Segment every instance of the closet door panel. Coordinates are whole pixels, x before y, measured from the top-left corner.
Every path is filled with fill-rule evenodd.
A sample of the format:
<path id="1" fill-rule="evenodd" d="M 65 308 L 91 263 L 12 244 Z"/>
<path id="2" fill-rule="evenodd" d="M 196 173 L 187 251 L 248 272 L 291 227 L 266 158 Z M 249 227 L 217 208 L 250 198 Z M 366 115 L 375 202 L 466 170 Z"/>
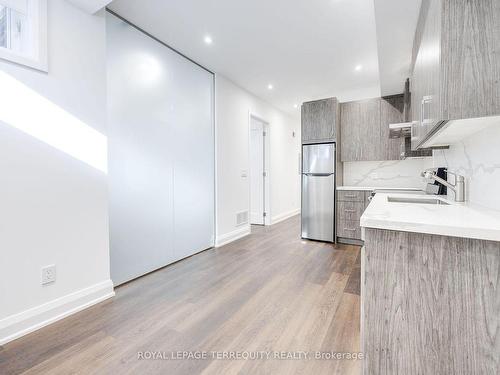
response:
<path id="1" fill-rule="evenodd" d="M 174 259 L 178 260 L 213 246 L 214 242 L 214 157 L 213 106 L 213 76 L 200 68 L 196 72 L 192 72 L 192 67 L 185 66 L 186 71 L 174 80 L 177 94 L 181 97 L 176 107 L 172 109 L 173 115 L 172 127 L 175 141 L 172 146 L 173 158 L 174 214 Z"/>

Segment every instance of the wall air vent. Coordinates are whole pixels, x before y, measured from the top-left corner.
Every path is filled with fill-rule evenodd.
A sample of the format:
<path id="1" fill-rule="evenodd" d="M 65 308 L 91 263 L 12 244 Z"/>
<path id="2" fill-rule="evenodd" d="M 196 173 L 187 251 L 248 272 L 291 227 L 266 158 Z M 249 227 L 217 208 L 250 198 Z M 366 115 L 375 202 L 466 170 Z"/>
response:
<path id="1" fill-rule="evenodd" d="M 249 215 L 248 211 L 243 211 L 236 214 L 236 224 L 237 226 L 245 224 L 247 224 L 249 220 Z"/>

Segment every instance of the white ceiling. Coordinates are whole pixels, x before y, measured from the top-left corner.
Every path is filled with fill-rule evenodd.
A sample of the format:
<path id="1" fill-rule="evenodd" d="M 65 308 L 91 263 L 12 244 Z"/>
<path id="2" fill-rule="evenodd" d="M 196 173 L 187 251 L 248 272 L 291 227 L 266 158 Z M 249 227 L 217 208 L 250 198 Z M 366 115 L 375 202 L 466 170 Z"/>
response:
<path id="1" fill-rule="evenodd" d="M 227 0 L 114 0 L 109 7 L 125 18 L 206 67 L 229 78 L 237 84 L 286 112 L 298 113 L 293 104 L 336 95 L 341 101 L 380 96 L 380 89 L 374 5 L 373 0 Z M 213 39 L 213 45 L 205 45 L 204 38 L 208 33 Z M 362 71 L 354 71 L 357 65 L 363 65 Z M 274 85 L 273 91 L 266 88 L 270 82 Z"/>
<path id="2" fill-rule="evenodd" d="M 286 112 L 297 113 L 294 105 L 310 100 L 334 96 L 344 101 L 401 93 L 409 73 L 413 41 L 421 0 L 253 0 L 249 1 L 227 0 L 114 0 L 109 7 L 130 21 L 216 73 L 220 73 L 244 88 Z M 94 8 L 110 0 L 69 0 Z M 211 45 L 206 45 L 203 38 L 208 35 L 214 40 Z M 357 65 L 362 65 L 362 71 L 354 70 Z M 268 90 L 267 84 L 273 84 L 274 90 Z"/>
<path id="3" fill-rule="evenodd" d="M 91 14 L 93 14 L 99 10 L 103 8 L 111 2 L 111 0 L 67 0 L 71 3 L 83 10 Z"/>
<path id="4" fill-rule="evenodd" d="M 402 93 L 404 86 L 404 81 L 409 77 L 414 36 L 421 4 L 421 0 L 374 0 L 377 35 L 381 90 L 382 95 L 388 95 Z"/>

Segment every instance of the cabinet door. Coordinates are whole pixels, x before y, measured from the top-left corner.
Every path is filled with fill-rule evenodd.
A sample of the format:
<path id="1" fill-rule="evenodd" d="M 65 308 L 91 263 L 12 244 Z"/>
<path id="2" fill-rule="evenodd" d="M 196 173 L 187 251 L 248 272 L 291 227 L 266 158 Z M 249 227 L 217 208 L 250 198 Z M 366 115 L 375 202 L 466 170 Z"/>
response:
<path id="1" fill-rule="evenodd" d="M 500 115 L 500 0 L 480 0 L 476 1 L 456 0 L 448 1 L 443 9 L 441 43 L 442 92 L 441 103 L 443 120 L 461 119 Z"/>
<path id="2" fill-rule="evenodd" d="M 388 98 L 382 98 L 380 102 L 380 115 L 381 119 L 380 124 L 380 132 L 381 156 L 380 160 L 397 160 L 401 159 L 401 155 L 404 145 L 404 138 L 390 139 L 389 136 L 389 124 L 394 123 L 399 123 L 403 122 L 404 99 L 403 95 L 399 96 L 395 96 Z"/>
<path id="3" fill-rule="evenodd" d="M 442 118 L 440 107 L 440 73 L 441 39 L 440 35 L 441 29 L 441 0 L 431 0 L 429 8 L 419 54 L 422 54 L 423 62 L 423 96 L 421 100 L 422 136 L 424 138 L 431 132 L 434 127 Z"/>
<path id="4" fill-rule="evenodd" d="M 336 137 L 335 125 L 336 125 L 337 104 L 337 100 L 333 98 L 305 103 L 302 106 L 302 143 L 314 143 L 334 141 Z"/>
<path id="5" fill-rule="evenodd" d="M 360 134 L 358 126 L 359 110 L 359 104 L 355 102 L 350 102 L 346 103 L 341 103 L 341 135 L 342 133 L 341 142 L 341 162 L 355 161 L 360 156 L 357 150 L 355 139 L 359 138 Z"/>
<path id="6" fill-rule="evenodd" d="M 411 137 L 411 146 L 412 150 L 416 150 L 422 138 L 421 123 L 421 101 L 423 96 L 422 83 L 422 60 L 417 57 L 414 67 L 411 80 L 411 112 L 412 116 Z"/>
<path id="7" fill-rule="evenodd" d="M 412 128 L 412 149 L 416 149 L 442 118 L 440 103 L 441 37 L 441 0 L 429 0 L 429 4 L 425 21 L 422 31 L 416 30 L 422 33 L 422 37 L 415 62 L 414 71 L 412 77 L 412 110 L 413 120 L 417 122 Z"/>
<path id="8" fill-rule="evenodd" d="M 344 103 L 341 106 L 341 155 L 342 161 L 367 161 L 380 160 L 381 156 L 380 133 L 380 98 Z"/>

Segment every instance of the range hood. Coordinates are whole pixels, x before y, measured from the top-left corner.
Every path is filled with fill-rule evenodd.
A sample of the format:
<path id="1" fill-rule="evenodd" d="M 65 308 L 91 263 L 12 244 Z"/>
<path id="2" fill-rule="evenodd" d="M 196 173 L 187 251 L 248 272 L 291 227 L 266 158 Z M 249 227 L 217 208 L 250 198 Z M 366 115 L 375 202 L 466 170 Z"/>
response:
<path id="1" fill-rule="evenodd" d="M 406 138 L 411 137 L 411 129 L 412 123 L 410 120 L 411 111 L 410 113 L 411 94 L 410 91 L 410 83 L 409 78 L 405 81 L 404 96 L 403 121 L 406 121 L 402 123 L 397 123 L 389 124 L 389 139 Z"/>
<path id="2" fill-rule="evenodd" d="M 412 122 L 404 122 L 406 123 L 401 123 L 389 124 L 389 137 L 390 139 L 403 138 L 411 137 L 411 128 Z"/>
<path id="3" fill-rule="evenodd" d="M 411 130 L 413 122 L 410 121 L 411 111 L 411 103 L 410 82 L 408 78 L 405 83 L 404 97 L 403 120 L 406 122 L 389 124 L 389 139 L 401 139 L 401 151 L 400 158 L 405 159 L 410 158 L 432 156 L 432 149 L 426 149 L 412 150 L 411 145 Z"/>

